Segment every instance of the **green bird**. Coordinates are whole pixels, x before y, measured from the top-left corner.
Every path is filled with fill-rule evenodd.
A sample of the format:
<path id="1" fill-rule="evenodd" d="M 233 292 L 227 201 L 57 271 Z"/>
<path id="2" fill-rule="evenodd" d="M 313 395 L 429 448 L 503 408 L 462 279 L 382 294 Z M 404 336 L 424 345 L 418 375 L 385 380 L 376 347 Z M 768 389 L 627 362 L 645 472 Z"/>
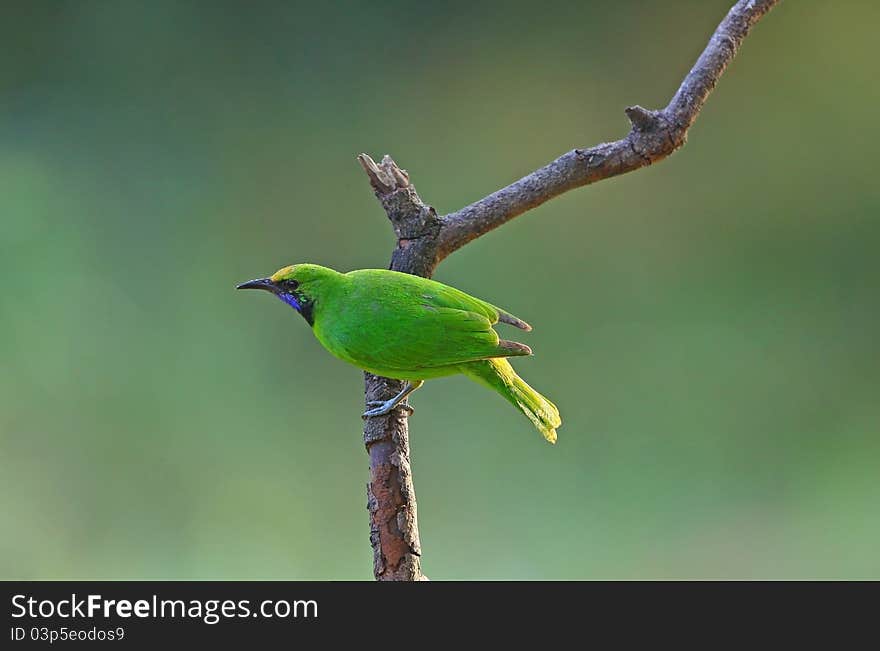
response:
<path id="1" fill-rule="evenodd" d="M 375 375 L 406 381 L 404 388 L 390 400 L 370 403 L 364 417 L 386 415 L 428 379 L 463 374 L 499 393 L 522 412 L 550 443 L 555 443 L 561 420 L 557 407 L 519 377 L 506 358 L 533 354 L 527 345 L 499 338 L 492 326 L 500 322 L 528 331 L 532 328 L 524 321 L 493 305 L 439 282 L 395 271 L 372 269 L 352 271 L 344 274 L 315 264 L 298 264 L 282 268 L 271 276 L 242 283 L 237 289 L 260 289 L 270 292 L 292 307 L 305 318 L 319 342 L 333 355 Z"/>

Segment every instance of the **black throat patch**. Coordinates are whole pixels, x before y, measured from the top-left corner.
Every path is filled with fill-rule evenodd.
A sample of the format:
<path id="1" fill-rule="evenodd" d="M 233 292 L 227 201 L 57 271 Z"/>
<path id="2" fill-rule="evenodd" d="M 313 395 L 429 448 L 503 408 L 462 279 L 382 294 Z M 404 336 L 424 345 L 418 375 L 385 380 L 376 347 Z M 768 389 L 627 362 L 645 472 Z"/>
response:
<path id="1" fill-rule="evenodd" d="M 311 328 L 314 326 L 314 301 L 309 301 L 301 304 L 301 308 L 299 312 L 307 322 Z"/>

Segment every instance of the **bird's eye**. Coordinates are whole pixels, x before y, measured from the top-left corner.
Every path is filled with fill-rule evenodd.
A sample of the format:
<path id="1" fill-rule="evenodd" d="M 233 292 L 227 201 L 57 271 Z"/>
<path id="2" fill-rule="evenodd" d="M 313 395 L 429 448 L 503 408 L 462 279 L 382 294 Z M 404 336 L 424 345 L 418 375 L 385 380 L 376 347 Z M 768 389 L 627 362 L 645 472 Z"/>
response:
<path id="1" fill-rule="evenodd" d="M 299 285 L 298 281 L 291 279 L 283 281 L 282 286 L 287 290 L 295 290 Z"/>

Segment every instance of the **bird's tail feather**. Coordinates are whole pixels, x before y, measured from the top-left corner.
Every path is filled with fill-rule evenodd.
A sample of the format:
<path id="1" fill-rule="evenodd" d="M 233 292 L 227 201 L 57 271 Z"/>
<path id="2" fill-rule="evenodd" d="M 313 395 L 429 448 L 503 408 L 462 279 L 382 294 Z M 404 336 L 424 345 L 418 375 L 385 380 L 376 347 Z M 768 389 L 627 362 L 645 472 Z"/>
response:
<path id="1" fill-rule="evenodd" d="M 506 358 L 493 358 L 468 363 L 460 367 L 466 375 L 498 392 L 527 416 L 548 442 L 555 443 L 557 439 L 556 429 L 562 424 L 559 412 L 555 405 L 527 384 L 523 379 L 518 376 Z"/>

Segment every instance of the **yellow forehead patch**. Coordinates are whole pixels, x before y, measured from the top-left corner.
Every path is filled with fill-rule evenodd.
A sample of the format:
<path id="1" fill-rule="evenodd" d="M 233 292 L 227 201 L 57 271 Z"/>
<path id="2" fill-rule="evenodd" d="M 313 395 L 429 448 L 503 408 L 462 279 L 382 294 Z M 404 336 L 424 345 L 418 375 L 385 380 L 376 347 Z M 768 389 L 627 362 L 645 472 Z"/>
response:
<path id="1" fill-rule="evenodd" d="M 290 265 L 292 266 L 287 266 L 280 269 L 271 276 L 270 279 L 273 282 L 277 282 L 286 278 L 292 273 L 294 269 L 294 265 Z"/>

